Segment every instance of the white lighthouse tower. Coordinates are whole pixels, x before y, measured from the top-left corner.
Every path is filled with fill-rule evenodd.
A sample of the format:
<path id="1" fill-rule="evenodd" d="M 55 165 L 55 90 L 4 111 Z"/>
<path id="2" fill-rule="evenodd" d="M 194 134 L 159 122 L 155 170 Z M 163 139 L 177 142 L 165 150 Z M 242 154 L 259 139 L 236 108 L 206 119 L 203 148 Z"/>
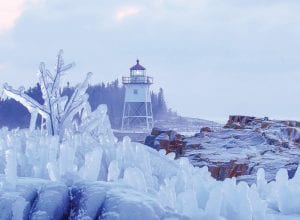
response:
<path id="1" fill-rule="evenodd" d="M 130 68 L 130 77 L 122 77 L 122 82 L 125 87 L 125 96 L 123 112 L 122 125 L 122 130 L 127 129 L 151 129 L 153 126 L 153 116 L 150 90 L 150 86 L 153 82 L 153 78 L 148 76 L 147 76 L 145 68 L 140 64 L 138 59 L 136 65 Z"/>

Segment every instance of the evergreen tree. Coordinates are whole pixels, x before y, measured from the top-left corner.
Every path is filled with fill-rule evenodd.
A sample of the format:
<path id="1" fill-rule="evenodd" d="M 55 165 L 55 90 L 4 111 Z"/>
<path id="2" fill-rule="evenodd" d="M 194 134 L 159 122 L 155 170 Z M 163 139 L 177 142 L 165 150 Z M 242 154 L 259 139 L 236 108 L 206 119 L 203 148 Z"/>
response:
<path id="1" fill-rule="evenodd" d="M 125 87 L 120 84 L 118 80 L 106 84 L 102 83 L 95 85 L 90 85 L 87 90 L 89 97 L 88 101 L 89 101 L 92 111 L 96 109 L 100 104 L 106 104 L 108 108 L 108 114 L 110 118 L 111 122 L 113 128 L 120 128 L 123 113 L 123 109 L 125 92 Z M 19 103 L 12 99 L 8 99 L 4 100 L 0 100 L 0 127 L 7 127 L 11 129 L 19 127 L 24 128 L 29 126 L 30 116 L 29 112 Z M 165 101 L 164 92 L 161 87 L 158 93 L 151 92 L 151 97 L 154 119 L 159 119 L 170 116 L 174 113 L 168 109 Z M 41 88 L 39 84 L 34 87 L 29 89 L 26 93 L 31 97 L 38 101 L 42 105 L 44 101 L 42 95 Z M 65 95 L 70 98 L 74 91 L 74 88 L 69 86 L 68 82 L 61 92 L 63 97 Z"/>

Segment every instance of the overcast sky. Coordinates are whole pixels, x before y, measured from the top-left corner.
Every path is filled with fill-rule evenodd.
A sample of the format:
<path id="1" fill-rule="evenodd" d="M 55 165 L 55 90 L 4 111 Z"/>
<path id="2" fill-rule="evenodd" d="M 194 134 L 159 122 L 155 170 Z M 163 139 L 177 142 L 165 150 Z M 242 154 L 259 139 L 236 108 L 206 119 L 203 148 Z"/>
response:
<path id="1" fill-rule="evenodd" d="M 90 71 L 94 73 L 92 83 L 107 82 L 128 74 L 137 57 L 147 69 L 149 75 L 153 76 L 155 81 L 153 89 L 164 88 L 166 98 L 170 107 L 182 115 L 221 121 L 225 121 L 229 114 L 243 114 L 283 119 L 300 119 L 300 64 L 300 0 L 146 0 L 20 0 L 0 0 L 0 84 L 6 82 L 17 87 L 21 85 L 29 86 L 35 84 L 37 79 L 36 74 L 40 60 L 45 62 L 49 69 L 53 69 L 57 52 L 60 48 L 64 49 L 65 61 L 75 61 L 77 65 L 65 78 L 74 85 L 83 79 L 86 73 Z"/>

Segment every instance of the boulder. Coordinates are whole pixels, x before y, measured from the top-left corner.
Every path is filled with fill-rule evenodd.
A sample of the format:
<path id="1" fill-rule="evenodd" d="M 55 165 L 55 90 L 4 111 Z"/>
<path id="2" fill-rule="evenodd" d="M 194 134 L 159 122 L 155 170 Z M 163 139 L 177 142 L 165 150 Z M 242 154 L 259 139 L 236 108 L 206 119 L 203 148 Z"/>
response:
<path id="1" fill-rule="evenodd" d="M 206 136 L 202 133 L 197 133 L 193 136 L 195 137 L 202 138 Z"/>
<path id="2" fill-rule="evenodd" d="M 245 163 L 239 162 L 232 160 L 231 161 L 222 163 L 219 162 L 215 163 L 217 162 L 210 163 L 212 164 L 208 166 L 208 169 L 211 173 L 212 177 L 213 177 L 219 180 L 225 180 L 223 179 L 228 178 L 237 177 L 243 175 L 247 175 L 248 173 L 248 165 Z"/>
<path id="3" fill-rule="evenodd" d="M 219 178 L 219 175 L 221 167 L 217 165 L 213 164 L 209 166 L 208 165 L 208 170 L 211 174 L 211 176 L 217 179 Z"/>
<path id="4" fill-rule="evenodd" d="M 167 132 L 167 133 L 169 137 L 170 141 L 174 141 L 180 139 L 180 135 L 175 131 L 171 130 Z"/>
<path id="5" fill-rule="evenodd" d="M 154 127 L 151 132 L 151 135 L 155 136 L 159 136 L 161 134 L 167 132 L 159 128 L 155 127 Z"/>
<path id="6" fill-rule="evenodd" d="M 213 130 L 211 128 L 207 127 L 203 127 L 200 129 L 200 133 L 209 132 L 213 132 Z"/>
<path id="7" fill-rule="evenodd" d="M 158 150 L 163 149 L 167 149 L 170 143 L 169 137 L 166 133 L 163 133 L 159 134 L 159 135 L 155 137 L 154 143 L 154 147 Z"/>
<path id="8" fill-rule="evenodd" d="M 234 115 L 232 115 L 230 116 L 229 117 L 228 123 L 232 123 L 234 122 L 244 124 L 248 124 L 257 118 L 250 116 Z"/>
<path id="9" fill-rule="evenodd" d="M 158 129 L 151 133 L 154 134 L 158 134 L 159 132 L 159 135 L 155 136 L 156 135 L 151 135 L 147 136 L 145 140 L 145 144 L 151 147 L 157 149 L 155 150 L 165 149 L 167 153 L 174 152 L 177 154 L 175 155 L 182 154 L 184 147 L 185 147 L 183 141 L 183 136 L 174 131 L 170 130 L 165 132 L 161 132 L 161 129 L 158 133 Z"/>
<path id="10" fill-rule="evenodd" d="M 266 121 L 264 122 L 262 122 L 261 125 L 261 129 L 266 129 L 270 127 L 271 123 Z"/>
<path id="11" fill-rule="evenodd" d="M 168 150 L 170 143 L 170 141 L 168 140 L 160 140 L 158 141 L 159 143 L 159 148 L 162 149 L 166 149 L 166 150 L 168 154 Z"/>
<path id="12" fill-rule="evenodd" d="M 157 140 L 166 140 L 170 141 L 170 140 L 169 136 L 165 133 L 162 133 L 154 138 Z"/>
<path id="13" fill-rule="evenodd" d="M 167 150 L 167 153 L 171 152 L 175 152 L 178 156 L 178 154 L 182 154 L 183 152 L 184 147 L 185 147 L 182 141 L 183 140 L 174 140 L 176 141 L 171 141 L 169 146 Z"/>
<path id="14" fill-rule="evenodd" d="M 250 116 L 232 115 L 230 117 L 229 115 L 229 119 L 224 127 L 224 128 L 228 128 L 239 129 L 245 128 L 246 125 L 251 125 L 257 122 L 254 121 L 257 120 L 255 117 Z"/>
<path id="15" fill-rule="evenodd" d="M 150 135 L 146 137 L 144 144 L 151 147 L 154 147 L 154 142 L 156 137 L 154 135 Z"/>

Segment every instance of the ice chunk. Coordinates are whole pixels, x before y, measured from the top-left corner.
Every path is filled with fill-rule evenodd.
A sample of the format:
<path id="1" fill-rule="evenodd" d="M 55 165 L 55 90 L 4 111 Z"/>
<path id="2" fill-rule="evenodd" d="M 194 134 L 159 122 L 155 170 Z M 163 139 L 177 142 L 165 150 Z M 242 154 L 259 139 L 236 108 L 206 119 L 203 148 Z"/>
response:
<path id="1" fill-rule="evenodd" d="M 260 195 L 262 198 L 266 198 L 268 189 L 267 184 L 267 182 L 265 178 L 265 172 L 263 168 L 259 168 L 257 174 L 257 190 Z"/>
<path id="2" fill-rule="evenodd" d="M 210 192 L 210 195 L 207 204 L 206 203 L 205 213 L 202 217 L 202 219 L 221 220 L 225 220 L 225 218 L 221 217 L 220 214 L 222 205 L 223 197 L 222 191 L 219 189 L 217 188 Z"/>
<path id="3" fill-rule="evenodd" d="M 17 166 L 16 153 L 14 149 L 10 149 L 6 151 L 6 166 L 5 170 L 6 180 L 8 184 L 7 187 L 9 187 L 13 189 L 15 189 L 16 185 L 17 173 Z"/>
<path id="4" fill-rule="evenodd" d="M 12 220 L 18 220 L 26 218 L 26 216 L 24 216 L 24 210 L 28 202 L 26 202 L 24 198 L 20 197 L 19 198 L 18 197 L 14 203 L 13 202 L 12 209 Z"/>
<path id="5" fill-rule="evenodd" d="M 125 136 L 123 139 L 123 146 L 130 146 L 131 142 L 131 140 L 129 136 Z"/>
<path id="6" fill-rule="evenodd" d="M 196 195 L 193 190 L 187 190 L 185 191 L 180 193 L 177 197 L 177 208 L 179 211 L 179 212 L 191 217 L 192 219 L 196 219 L 200 217 L 203 212 L 198 208 Z"/>
<path id="7" fill-rule="evenodd" d="M 70 146 L 69 143 L 63 143 L 60 145 L 60 149 L 59 166 L 60 174 L 61 176 L 69 172 L 73 172 L 74 170 L 74 169 L 75 151 L 74 146 Z"/>
<path id="8" fill-rule="evenodd" d="M 280 187 L 278 190 L 278 207 L 281 213 L 286 214 L 296 214 L 300 215 L 300 191 L 299 186 L 295 187 L 291 187 L 290 185 L 286 185 L 285 187 Z"/>
<path id="9" fill-rule="evenodd" d="M 100 148 L 95 148 L 93 151 L 89 152 L 85 155 L 85 164 L 81 172 L 84 179 L 92 181 L 96 181 L 98 178 L 100 170 L 102 158 L 103 150 Z"/>
<path id="10" fill-rule="evenodd" d="M 144 175 L 139 168 L 130 167 L 126 169 L 124 173 L 124 179 L 123 177 L 124 182 L 131 186 L 132 187 L 140 191 L 145 192 L 147 191 L 147 186 Z"/>
<path id="11" fill-rule="evenodd" d="M 60 178 L 59 169 L 55 163 L 51 162 L 50 161 L 47 165 L 47 166 L 48 173 L 50 180 L 54 181 L 58 181 Z"/>
<path id="12" fill-rule="evenodd" d="M 250 188 L 248 192 L 248 197 L 250 201 L 252 213 L 252 216 L 254 220 L 269 220 L 270 218 L 271 217 L 267 215 L 267 204 L 265 200 L 261 200 L 258 193 L 255 189 L 256 188 Z"/>
<path id="13" fill-rule="evenodd" d="M 167 156 L 170 160 L 174 160 L 176 156 L 177 155 L 173 152 L 171 152 L 167 154 Z"/>
<path id="14" fill-rule="evenodd" d="M 120 173 L 119 165 L 117 160 L 113 160 L 112 162 L 111 160 L 108 170 L 108 175 L 107 180 L 110 181 L 114 181 L 118 180 Z"/>
<path id="15" fill-rule="evenodd" d="M 286 184 L 288 181 L 288 173 L 286 169 L 281 168 L 281 170 L 280 168 L 276 175 L 276 183 L 280 185 Z"/>

